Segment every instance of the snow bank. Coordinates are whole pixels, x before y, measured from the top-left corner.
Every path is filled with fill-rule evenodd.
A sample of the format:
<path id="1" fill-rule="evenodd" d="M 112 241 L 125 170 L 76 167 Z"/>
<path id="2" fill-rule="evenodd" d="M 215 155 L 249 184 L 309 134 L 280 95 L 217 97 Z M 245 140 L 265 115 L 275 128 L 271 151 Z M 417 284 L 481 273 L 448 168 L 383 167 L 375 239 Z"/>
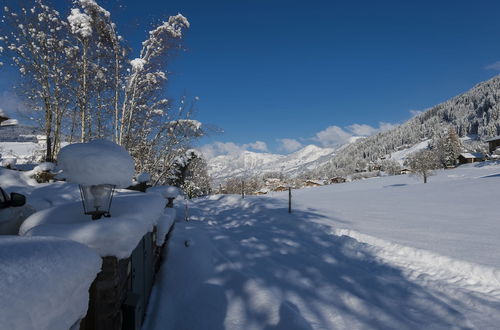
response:
<path id="1" fill-rule="evenodd" d="M 4 236 L 0 240 L 0 291 L 2 299 L 0 299 L 0 329 L 46 330 L 67 330 L 86 315 L 88 303 L 88 289 L 101 267 L 101 260 L 95 252 L 88 248 L 75 242 L 53 238 Z"/>
<path id="2" fill-rule="evenodd" d="M 111 184 L 115 185 L 119 188 L 124 188 L 131 185 L 134 172 L 134 161 L 127 151 L 122 147 L 112 142 L 104 140 L 97 140 L 87 143 L 80 143 L 68 145 L 62 148 L 58 156 L 58 166 L 63 171 L 62 175 L 70 182 L 89 185 L 100 184 Z"/>
<path id="3" fill-rule="evenodd" d="M 30 178 L 26 173 L 18 171 L 2 168 L 0 168 L 0 186 L 5 190 L 9 192 L 16 192 L 23 193 L 29 186 L 33 186 L 37 185 L 36 180 Z"/>
<path id="4" fill-rule="evenodd" d="M 1 160 L 0 165 L 0 166 L 5 167 L 15 168 L 15 167 L 17 160 L 16 158 L 5 158 Z"/>
<path id="5" fill-rule="evenodd" d="M 136 180 L 137 182 L 141 183 L 145 182 L 149 182 L 151 179 L 151 177 L 149 173 L 146 173 L 144 172 L 137 175 Z"/>
<path id="6" fill-rule="evenodd" d="M 54 170 L 55 166 L 55 164 L 50 162 L 42 162 L 33 169 L 33 171 L 34 173 L 47 172 Z"/>
<path id="7" fill-rule="evenodd" d="M 444 256 L 428 251 L 405 246 L 347 229 L 335 229 L 331 231 L 334 235 L 351 237 L 362 243 L 367 243 L 370 250 L 384 261 L 402 268 L 407 273 L 410 278 L 417 278 L 423 274 L 430 275 L 443 281 L 451 282 L 469 290 L 487 294 L 495 295 L 500 299 L 500 269 L 480 265 Z"/>
<path id="8" fill-rule="evenodd" d="M 162 197 L 167 198 L 176 198 L 183 195 L 182 191 L 177 187 L 173 186 L 153 186 L 155 187 L 148 188 L 145 192 L 160 194 Z"/>
<path id="9" fill-rule="evenodd" d="M 164 210 L 165 200 L 156 194 L 131 193 L 113 198 L 111 209 L 111 217 L 92 221 L 89 215 L 84 215 L 81 202 L 68 203 L 38 212 L 26 219 L 20 229 L 19 235 L 32 236 L 52 236 L 70 239 L 84 244 L 97 251 L 100 256 L 115 256 L 120 259 L 129 257 L 131 253 L 145 234 L 153 230 Z"/>
<path id="10" fill-rule="evenodd" d="M 168 232 L 174 223 L 176 214 L 176 212 L 174 208 L 165 208 L 163 215 L 159 218 L 157 225 L 157 240 L 156 244 L 157 246 L 161 246 L 165 242 L 166 236 Z"/>

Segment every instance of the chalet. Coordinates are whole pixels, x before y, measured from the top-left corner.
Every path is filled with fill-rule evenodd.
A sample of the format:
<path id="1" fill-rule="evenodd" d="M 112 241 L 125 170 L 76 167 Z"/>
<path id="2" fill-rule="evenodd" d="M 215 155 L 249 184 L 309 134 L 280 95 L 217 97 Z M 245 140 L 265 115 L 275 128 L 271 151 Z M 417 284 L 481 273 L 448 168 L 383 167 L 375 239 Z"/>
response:
<path id="1" fill-rule="evenodd" d="M 489 152 L 490 154 L 494 152 L 499 146 L 500 148 L 500 136 L 496 136 L 489 139 L 485 140 L 489 145 Z"/>
<path id="2" fill-rule="evenodd" d="M 272 190 L 276 192 L 288 191 L 289 189 L 289 187 L 288 186 L 280 185 L 276 187 Z"/>
<path id="3" fill-rule="evenodd" d="M 329 180 L 330 182 L 330 184 L 345 183 L 346 181 L 346 179 L 342 177 L 334 177 Z"/>
<path id="4" fill-rule="evenodd" d="M 323 185 L 324 184 L 323 181 L 315 180 L 308 180 L 304 182 L 304 186 L 307 187 L 318 187 Z"/>
<path id="5" fill-rule="evenodd" d="M 258 195 L 263 195 L 268 194 L 270 190 L 266 188 L 262 189 L 258 191 L 257 191 L 253 194 Z"/>
<path id="6" fill-rule="evenodd" d="M 0 126 L 4 124 L 3 123 L 8 121 L 9 119 L 0 109 Z"/>
<path id="7" fill-rule="evenodd" d="M 400 170 L 400 174 L 407 174 L 411 173 L 411 170 L 407 168 L 404 168 Z"/>
<path id="8" fill-rule="evenodd" d="M 469 153 L 461 153 L 458 158 L 458 162 L 461 164 L 465 164 L 469 163 L 480 162 L 485 160 L 485 155 L 481 153 L 471 152 Z"/>

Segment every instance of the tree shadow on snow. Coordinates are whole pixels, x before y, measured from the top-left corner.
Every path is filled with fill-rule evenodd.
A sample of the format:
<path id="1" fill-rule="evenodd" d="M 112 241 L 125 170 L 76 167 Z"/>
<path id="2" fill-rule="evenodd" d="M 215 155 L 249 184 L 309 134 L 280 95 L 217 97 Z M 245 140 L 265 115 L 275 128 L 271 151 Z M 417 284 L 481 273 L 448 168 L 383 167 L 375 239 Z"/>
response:
<path id="1" fill-rule="evenodd" d="M 331 235 L 332 228 L 313 221 L 323 217 L 312 210 L 302 211 L 297 210 L 289 215 L 286 202 L 266 197 L 250 197 L 242 201 L 237 201 L 238 196 L 228 196 L 215 200 L 207 199 L 197 201 L 190 212 L 192 219 L 200 219 L 216 250 L 212 259 L 214 272 L 211 277 L 219 282 L 229 300 L 225 308 L 235 302 L 239 303 L 238 315 L 239 325 L 234 327 L 221 324 L 196 329 L 243 328 L 279 329 L 350 328 L 385 329 L 464 328 L 467 323 L 461 314 L 420 286 L 406 278 L 399 269 L 383 263 L 372 254 L 366 245 L 346 236 Z M 227 309 L 217 314 L 227 315 L 226 320 L 232 317 Z M 211 294 L 209 289 L 202 294 Z M 194 227 L 198 221 L 192 221 Z"/>

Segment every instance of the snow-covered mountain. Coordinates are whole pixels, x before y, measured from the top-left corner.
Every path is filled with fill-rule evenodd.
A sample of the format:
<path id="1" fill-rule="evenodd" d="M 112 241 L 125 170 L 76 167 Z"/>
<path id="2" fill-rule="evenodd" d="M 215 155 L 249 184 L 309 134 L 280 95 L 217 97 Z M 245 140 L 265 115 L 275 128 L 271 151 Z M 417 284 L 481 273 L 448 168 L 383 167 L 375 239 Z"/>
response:
<path id="1" fill-rule="evenodd" d="M 248 177 L 270 173 L 283 173 L 292 176 L 311 170 L 319 165 L 328 161 L 334 153 L 334 148 L 323 148 L 313 145 L 309 145 L 293 153 L 287 155 L 283 155 L 267 153 L 261 153 L 246 151 L 240 154 L 226 155 L 220 155 L 208 161 L 209 173 L 216 183 L 231 177 Z"/>
<path id="2" fill-rule="evenodd" d="M 320 177 L 337 173 L 352 173 L 360 162 L 375 162 L 382 158 L 408 148 L 407 154 L 418 144 L 443 136 L 447 132 L 449 127 L 453 127 L 461 138 L 474 137 L 478 140 L 475 144 L 469 142 L 469 151 L 481 151 L 481 141 L 500 134 L 500 74 L 491 79 L 478 84 L 466 92 L 428 109 L 393 129 L 382 132 L 350 144 L 341 150 L 339 149 L 329 162 L 313 171 L 310 175 Z M 395 155 L 402 157 L 405 152 Z"/>

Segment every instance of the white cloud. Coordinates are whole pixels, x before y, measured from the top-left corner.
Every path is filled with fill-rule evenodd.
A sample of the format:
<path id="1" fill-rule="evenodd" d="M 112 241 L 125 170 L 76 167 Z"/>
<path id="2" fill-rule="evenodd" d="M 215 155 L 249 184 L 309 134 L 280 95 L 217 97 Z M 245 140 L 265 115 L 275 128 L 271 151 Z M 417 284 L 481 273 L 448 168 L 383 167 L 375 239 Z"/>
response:
<path id="1" fill-rule="evenodd" d="M 366 124 L 353 124 L 347 127 L 354 135 L 361 136 L 368 136 L 373 134 L 377 132 L 379 130 L 378 129 Z"/>
<path id="2" fill-rule="evenodd" d="M 417 110 L 409 110 L 410 113 L 412 117 L 414 117 L 422 113 L 423 113 L 423 111 Z"/>
<path id="3" fill-rule="evenodd" d="M 317 133 L 312 139 L 313 140 L 318 142 L 324 147 L 333 147 L 341 145 L 347 143 L 352 135 L 351 133 L 347 132 L 338 126 L 330 126 L 324 130 Z"/>
<path id="4" fill-rule="evenodd" d="M 256 142 L 242 145 L 245 148 L 249 148 L 260 151 L 267 152 L 268 150 L 267 144 L 265 142 L 261 141 L 256 141 Z"/>
<path id="5" fill-rule="evenodd" d="M 324 130 L 317 133 L 312 139 L 312 140 L 320 143 L 323 147 L 334 147 L 342 145 L 351 141 L 351 137 L 360 136 L 366 137 L 375 134 L 379 132 L 386 131 L 394 128 L 399 125 L 385 122 L 379 122 L 378 127 L 374 127 L 366 124 L 353 124 L 342 128 L 338 126 L 330 126 Z"/>
<path id="6" fill-rule="evenodd" d="M 287 152 L 292 152 L 297 150 L 303 147 L 302 143 L 294 139 L 286 138 L 282 138 L 284 139 L 278 139 L 276 140 L 280 143 L 279 150 L 281 150 Z"/>
<path id="7" fill-rule="evenodd" d="M 260 151 L 269 151 L 266 143 L 262 141 L 255 141 L 257 142 L 240 145 L 233 142 L 216 142 L 209 144 L 204 145 L 197 149 L 202 152 L 207 159 L 210 159 L 220 155 L 235 155 L 240 154 L 249 149 Z"/>
<path id="8" fill-rule="evenodd" d="M 500 61 L 497 61 L 493 63 L 486 66 L 485 65 L 485 69 L 490 70 L 500 71 Z"/>
<path id="9" fill-rule="evenodd" d="M 400 125 L 398 124 L 396 124 L 384 122 L 379 122 L 379 127 L 378 131 L 381 132 L 390 130 Z"/>

